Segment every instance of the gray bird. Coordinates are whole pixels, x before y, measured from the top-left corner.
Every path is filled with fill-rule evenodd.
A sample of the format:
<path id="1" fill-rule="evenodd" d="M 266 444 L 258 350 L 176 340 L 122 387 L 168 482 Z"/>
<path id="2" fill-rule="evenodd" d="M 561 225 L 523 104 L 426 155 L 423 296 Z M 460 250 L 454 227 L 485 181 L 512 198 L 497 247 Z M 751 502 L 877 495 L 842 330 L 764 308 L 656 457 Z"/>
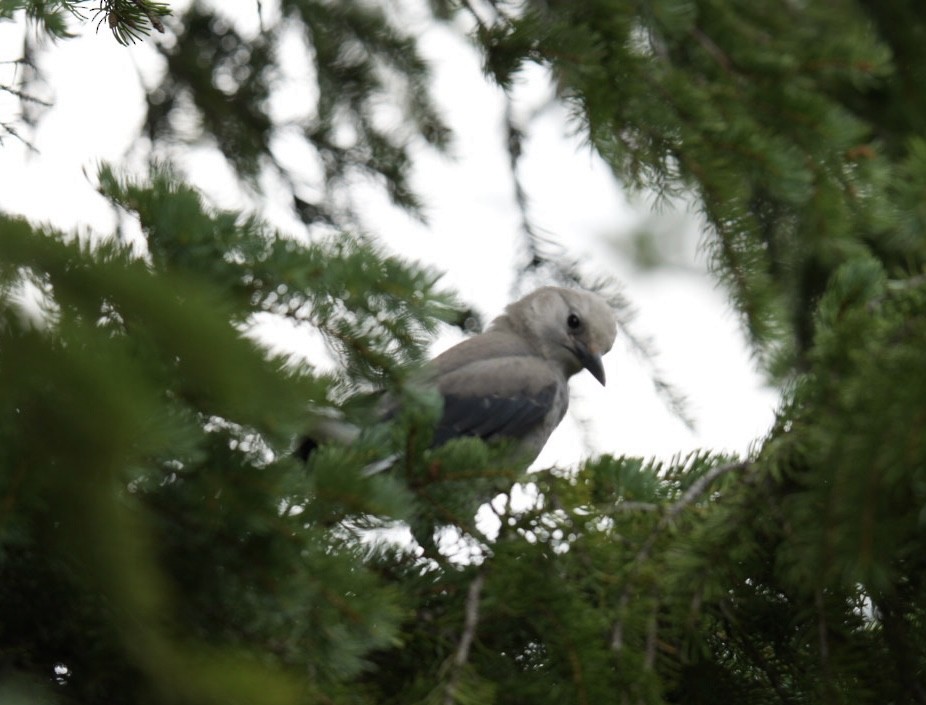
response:
<path id="1" fill-rule="evenodd" d="M 431 378 L 444 400 L 443 413 L 435 432 L 434 445 L 462 436 L 473 436 L 488 440 L 499 438 L 515 439 L 526 463 L 534 460 L 566 413 L 569 399 L 568 379 L 585 368 L 604 386 L 606 379 L 601 357 L 610 350 L 615 339 L 616 327 L 613 311 L 601 297 L 591 292 L 546 286 L 507 306 L 504 314 L 494 319 L 486 331 L 462 342 L 436 357 L 431 364 Z"/>
<path id="2" fill-rule="evenodd" d="M 507 306 L 504 313 L 493 320 L 486 331 L 461 342 L 436 357 L 426 368 L 425 382 L 436 387 L 443 399 L 443 411 L 434 433 L 433 445 L 438 446 L 457 437 L 477 437 L 487 441 L 505 439 L 516 441 L 519 458 L 527 465 L 534 460 L 565 415 L 568 405 L 568 379 L 585 368 L 604 386 L 606 379 L 601 357 L 611 349 L 616 335 L 614 312 L 599 295 L 584 291 L 554 287 L 544 287 Z M 323 424 L 322 434 L 343 441 L 357 434 L 332 419 Z M 369 467 L 368 474 L 387 467 L 391 460 Z M 316 444 L 309 440 L 308 450 L 304 443 L 298 454 L 306 456 Z"/>

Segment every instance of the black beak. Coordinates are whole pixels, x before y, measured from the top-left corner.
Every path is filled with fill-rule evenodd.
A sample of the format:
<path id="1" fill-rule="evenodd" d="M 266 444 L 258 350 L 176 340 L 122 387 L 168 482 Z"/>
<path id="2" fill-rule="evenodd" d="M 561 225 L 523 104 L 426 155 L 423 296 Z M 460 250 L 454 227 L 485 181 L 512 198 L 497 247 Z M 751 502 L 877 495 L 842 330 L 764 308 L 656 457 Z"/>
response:
<path id="1" fill-rule="evenodd" d="M 590 372 L 600 383 L 604 387 L 606 383 L 605 372 L 603 366 L 602 356 L 598 353 L 592 351 L 584 342 L 576 340 L 575 343 L 574 351 L 584 368 Z"/>

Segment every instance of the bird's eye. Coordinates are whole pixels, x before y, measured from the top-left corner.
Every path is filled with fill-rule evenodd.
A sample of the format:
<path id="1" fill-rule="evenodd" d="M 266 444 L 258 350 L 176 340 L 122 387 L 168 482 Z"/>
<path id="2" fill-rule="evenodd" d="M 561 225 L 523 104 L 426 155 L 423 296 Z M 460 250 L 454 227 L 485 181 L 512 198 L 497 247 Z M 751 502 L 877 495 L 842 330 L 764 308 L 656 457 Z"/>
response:
<path id="1" fill-rule="evenodd" d="M 570 329 L 574 330 L 578 329 L 581 325 L 581 320 L 576 314 L 572 313 L 567 319 L 567 324 Z"/>

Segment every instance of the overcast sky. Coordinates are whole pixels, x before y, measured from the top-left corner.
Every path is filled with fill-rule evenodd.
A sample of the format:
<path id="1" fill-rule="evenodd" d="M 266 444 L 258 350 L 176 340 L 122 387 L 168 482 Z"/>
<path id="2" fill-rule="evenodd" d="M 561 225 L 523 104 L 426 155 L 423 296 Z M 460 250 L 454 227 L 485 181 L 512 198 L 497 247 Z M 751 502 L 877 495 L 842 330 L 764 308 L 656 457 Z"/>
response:
<path id="1" fill-rule="evenodd" d="M 647 368 L 620 340 L 605 360 L 608 386 L 604 389 L 586 372 L 574 379 L 572 412 L 548 444 L 537 464 L 572 464 L 594 451 L 668 458 L 698 448 L 743 452 L 769 429 L 777 396 L 764 386 L 749 357 L 736 316 L 709 275 L 697 250 L 701 229 L 693 213 L 653 213 L 645 194 L 629 198 L 574 132 L 562 108 L 552 108 L 534 121 L 519 169 L 528 192 L 531 221 L 581 262 L 587 273 L 616 275 L 637 310 L 636 332 L 653 340 L 659 370 L 686 395 L 697 428 L 690 432 L 657 398 Z M 491 319 L 510 299 L 522 240 L 504 144 L 502 95 L 484 80 L 477 55 L 453 30 L 421 24 L 414 28 L 435 71 L 434 94 L 456 134 L 452 160 L 422 150 L 416 161 L 413 184 L 427 203 L 428 227 L 393 209 L 376 188 L 358 186 L 357 195 L 369 227 L 390 251 L 425 262 L 446 273 L 443 282 Z M 56 106 L 45 116 L 32 140 L 41 153 L 35 156 L 11 138 L 0 145 L 0 209 L 65 228 L 109 234 L 115 226 L 112 211 L 93 189 L 93 177 L 101 160 L 138 168 L 148 155 L 146 141 L 135 141 L 143 115 L 140 79 L 153 84 L 163 64 L 149 46 L 120 47 L 107 32 L 84 26 L 80 38 L 55 45 L 41 62 Z M 208 149 L 194 149 L 184 160 L 194 182 L 222 207 L 242 207 L 242 197 L 222 159 Z M 643 226 L 665 233 L 671 267 L 639 272 L 627 257 L 631 235 Z M 516 92 L 516 113 L 523 116 L 548 101 L 550 86 L 540 69 L 526 72 Z M 220 6 L 245 32 L 257 31 L 256 4 L 250 0 L 225 0 Z M 279 115 L 304 110 L 308 98 L 295 81 L 272 100 Z M 17 58 L 24 27 L 5 22 L 0 25 L 0 61 Z M 269 325 L 274 344 L 296 352 L 315 353 L 305 337 Z M 282 201 L 268 204 L 264 213 L 282 228 L 293 232 L 301 226 L 282 208 Z M 449 330 L 434 342 L 435 353 L 454 343 L 460 335 Z M 0 121 L 13 115 L 14 102 L 0 94 Z M 8 83 L 13 66 L 0 64 L 0 83 Z M 299 74 L 298 53 L 293 52 L 292 71 Z M 265 12 L 272 17 L 275 3 L 264 1 Z"/>

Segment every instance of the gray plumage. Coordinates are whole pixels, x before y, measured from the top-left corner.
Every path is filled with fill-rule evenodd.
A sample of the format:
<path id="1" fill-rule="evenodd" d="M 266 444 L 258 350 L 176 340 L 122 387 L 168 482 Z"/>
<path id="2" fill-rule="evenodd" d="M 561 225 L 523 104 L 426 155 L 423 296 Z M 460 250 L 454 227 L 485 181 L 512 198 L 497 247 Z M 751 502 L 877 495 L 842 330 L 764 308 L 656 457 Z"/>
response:
<path id="1" fill-rule="evenodd" d="M 605 378 L 601 357 L 611 349 L 616 335 L 616 325 L 612 310 L 600 296 L 590 292 L 546 286 L 507 306 L 504 314 L 495 319 L 484 333 L 468 339 L 442 353 L 431 362 L 431 379 L 444 399 L 444 411 L 435 432 L 435 446 L 459 436 L 475 436 L 487 440 L 506 438 L 516 440 L 526 462 L 533 461 L 568 410 L 568 379 L 583 369 L 588 369 L 603 386 Z"/>
<path id="2" fill-rule="evenodd" d="M 425 373 L 425 383 L 436 386 L 443 399 L 443 412 L 434 434 L 433 445 L 438 446 L 454 438 L 468 436 L 486 440 L 505 439 L 516 441 L 519 456 L 526 464 L 534 460 L 566 413 L 569 399 L 568 380 L 585 368 L 604 386 L 606 380 L 601 357 L 611 349 L 616 335 L 614 312 L 601 297 L 591 292 L 546 286 L 507 306 L 503 314 L 493 320 L 487 330 L 452 347 L 432 360 Z M 316 426 L 317 435 L 339 440 L 356 437 L 358 430 L 334 419 L 326 419 Z M 382 470 L 395 460 L 391 458 L 370 466 L 368 474 Z M 306 457 L 316 445 L 314 441 L 306 440 L 298 453 Z"/>

